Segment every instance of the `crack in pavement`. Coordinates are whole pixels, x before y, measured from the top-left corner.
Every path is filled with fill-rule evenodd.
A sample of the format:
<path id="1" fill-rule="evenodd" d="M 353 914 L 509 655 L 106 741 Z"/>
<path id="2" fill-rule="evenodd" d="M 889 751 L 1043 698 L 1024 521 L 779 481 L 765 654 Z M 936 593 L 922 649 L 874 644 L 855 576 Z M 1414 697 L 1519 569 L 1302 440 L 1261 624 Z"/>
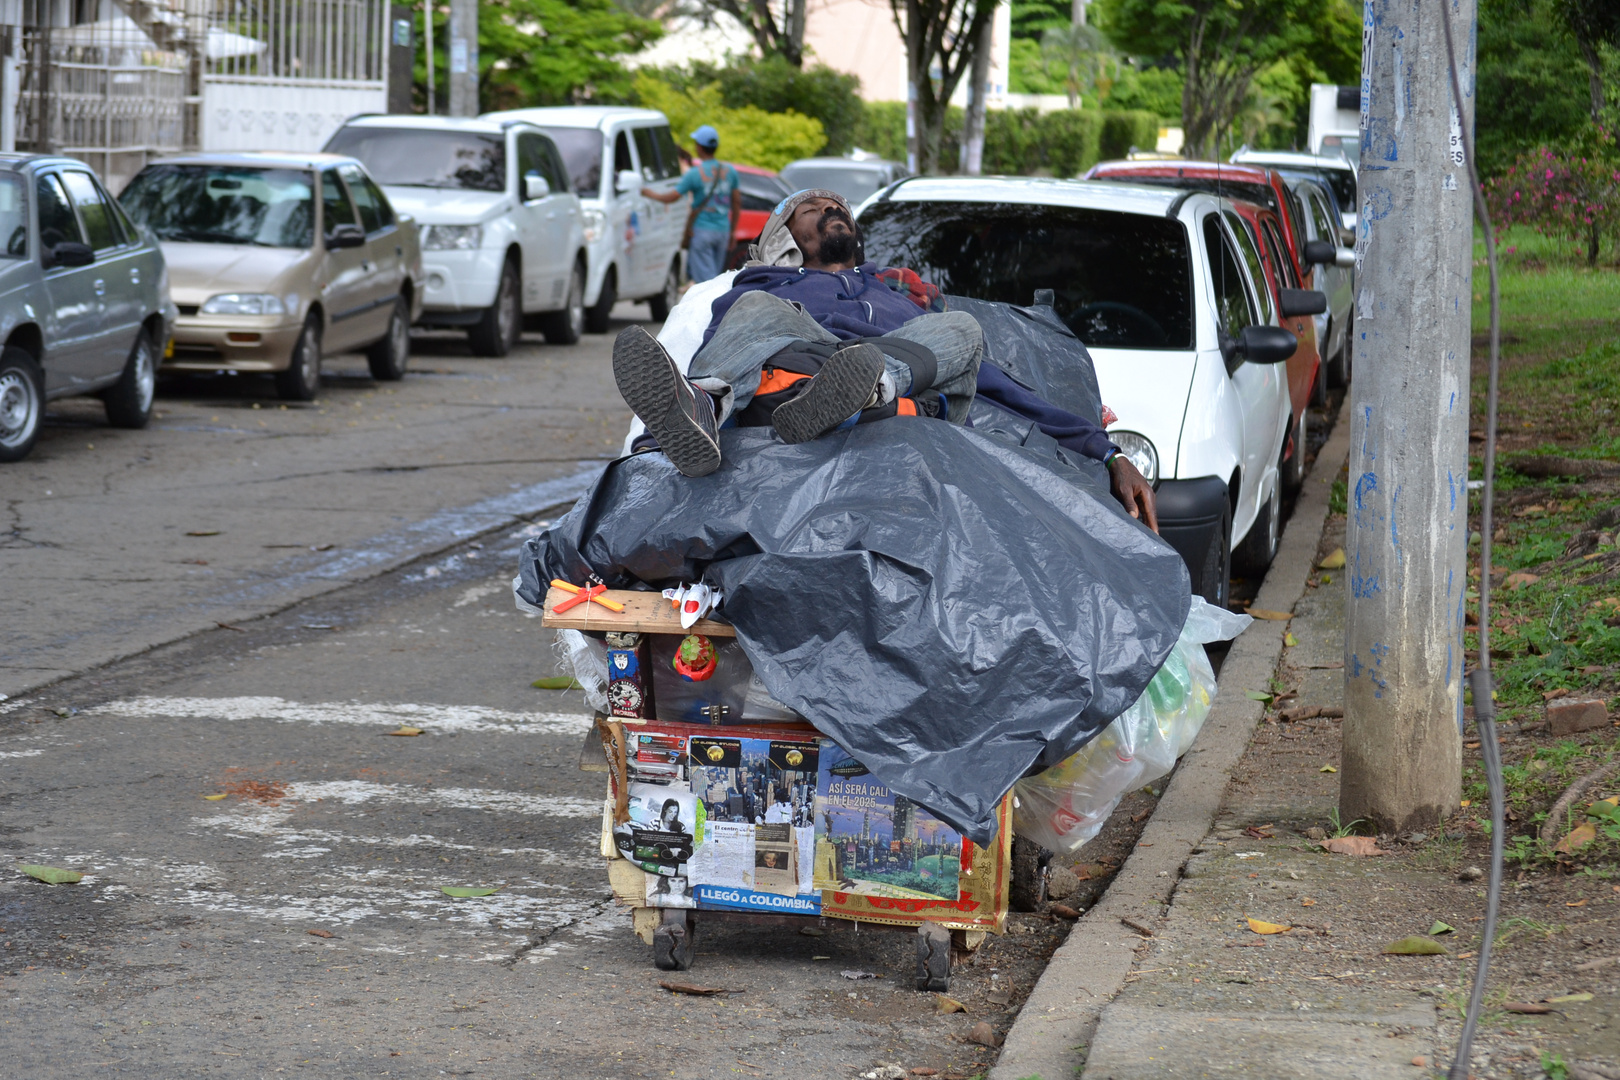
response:
<path id="1" fill-rule="evenodd" d="M 529 931 L 527 943 L 515 949 L 511 957 L 497 962 L 499 966 L 510 969 L 531 952 L 549 943 L 550 939 L 562 931 L 597 918 L 605 914 L 616 906 L 616 900 L 609 898 L 598 902 L 579 915 L 548 929 Z"/>

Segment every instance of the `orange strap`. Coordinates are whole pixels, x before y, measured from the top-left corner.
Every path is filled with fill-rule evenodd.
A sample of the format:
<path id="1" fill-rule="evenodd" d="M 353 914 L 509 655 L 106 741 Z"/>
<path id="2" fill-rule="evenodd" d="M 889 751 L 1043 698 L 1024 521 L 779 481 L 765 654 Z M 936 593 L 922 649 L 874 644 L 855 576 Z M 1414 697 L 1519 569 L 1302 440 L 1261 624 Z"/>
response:
<path id="1" fill-rule="evenodd" d="M 898 398 L 896 402 L 897 415 L 902 416 L 915 416 L 919 414 L 914 399 L 907 397 Z"/>
<path id="2" fill-rule="evenodd" d="M 802 373 L 792 372 L 782 369 L 776 369 L 767 367 L 762 370 L 761 378 L 757 394 L 762 396 L 768 394 L 790 389 L 802 381 L 812 377 Z"/>

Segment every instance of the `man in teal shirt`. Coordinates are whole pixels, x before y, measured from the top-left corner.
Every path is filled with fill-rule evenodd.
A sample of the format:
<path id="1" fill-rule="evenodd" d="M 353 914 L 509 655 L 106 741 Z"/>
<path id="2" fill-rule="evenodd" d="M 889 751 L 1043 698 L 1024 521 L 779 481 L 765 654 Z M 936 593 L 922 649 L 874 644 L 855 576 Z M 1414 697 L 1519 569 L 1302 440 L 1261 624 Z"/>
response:
<path id="1" fill-rule="evenodd" d="M 698 163 L 684 174 L 673 192 L 659 192 L 649 188 L 642 189 L 643 196 L 672 204 L 685 195 L 691 195 L 693 203 L 687 222 L 683 245 L 688 251 L 688 273 L 693 282 L 703 282 L 718 276 L 723 270 L 741 209 L 741 197 L 736 169 L 715 159 L 719 143 L 718 133 L 712 126 L 705 124 L 689 135 L 697 149 Z"/>

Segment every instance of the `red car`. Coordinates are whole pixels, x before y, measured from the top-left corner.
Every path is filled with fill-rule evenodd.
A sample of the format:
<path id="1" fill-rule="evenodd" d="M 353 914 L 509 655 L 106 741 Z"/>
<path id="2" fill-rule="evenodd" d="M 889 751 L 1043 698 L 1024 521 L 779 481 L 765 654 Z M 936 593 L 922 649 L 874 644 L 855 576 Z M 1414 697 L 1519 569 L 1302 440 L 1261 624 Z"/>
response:
<path id="1" fill-rule="evenodd" d="M 1326 385 L 1313 316 L 1326 310 L 1326 296 L 1314 288 L 1316 264 L 1304 258 L 1305 233 L 1302 207 L 1297 196 L 1275 169 L 1208 162 L 1159 161 L 1111 161 L 1094 166 L 1083 178 L 1209 192 L 1230 198 L 1262 265 L 1277 324 L 1291 330 L 1300 341 L 1287 365 L 1294 422 L 1283 460 L 1284 487 L 1292 493 L 1303 483 L 1308 404 L 1325 399 Z"/>
<path id="2" fill-rule="evenodd" d="M 739 175 L 739 185 L 742 197 L 739 218 L 727 264 L 727 269 L 739 269 L 747 258 L 748 246 L 756 239 L 773 210 L 792 190 L 775 172 L 754 166 L 733 164 Z"/>

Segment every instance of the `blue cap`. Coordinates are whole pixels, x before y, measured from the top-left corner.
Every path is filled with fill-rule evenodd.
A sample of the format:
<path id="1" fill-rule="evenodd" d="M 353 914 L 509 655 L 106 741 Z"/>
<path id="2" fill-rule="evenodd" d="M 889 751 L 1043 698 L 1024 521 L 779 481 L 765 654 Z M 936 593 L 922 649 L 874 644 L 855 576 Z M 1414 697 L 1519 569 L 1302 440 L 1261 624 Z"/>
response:
<path id="1" fill-rule="evenodd" d="M 710 150 L 716 149 L 719 144 L 719 134 L 713 126 L 706 124 L 701 126 L 691 133 L 690 138 L 698 145 Z"/>

